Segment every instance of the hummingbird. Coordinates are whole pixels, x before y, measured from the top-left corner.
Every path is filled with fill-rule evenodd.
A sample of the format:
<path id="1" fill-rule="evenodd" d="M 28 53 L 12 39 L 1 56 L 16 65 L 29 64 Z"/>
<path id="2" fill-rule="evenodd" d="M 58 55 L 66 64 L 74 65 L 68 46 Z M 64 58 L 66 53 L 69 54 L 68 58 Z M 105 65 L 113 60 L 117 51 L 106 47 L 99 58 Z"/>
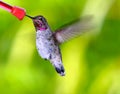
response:
<path id="1" fill-rule="evenodd" d="M 39 54 L 43 59 L 48 60 L 49 60 L 51 64 L 52 64 L 56 71 L 58 73 L 62 76 L 65 76 L 65 71 L 62 61 L 62 57 L 61 52 L 59 46 L 61 44 L 68 40 L 78 36 L 80 35 L 87 30 L 90 30 L 91 26 L 89 23 L 91 19 L 91 17 L 85 17 L 79 21 L 76 21 L 67 26 L 61 27 L 63 28 L 58 29 L 54 32 L 53 33 L 49 25 L 48 24 L 47 20 L 41 15 L 36 16 L 34 17 L 27 15 L 25 16 L 30 17 L 28 18 L 32 19 L 34 25 L 36 30 L 36 47 Z"/>

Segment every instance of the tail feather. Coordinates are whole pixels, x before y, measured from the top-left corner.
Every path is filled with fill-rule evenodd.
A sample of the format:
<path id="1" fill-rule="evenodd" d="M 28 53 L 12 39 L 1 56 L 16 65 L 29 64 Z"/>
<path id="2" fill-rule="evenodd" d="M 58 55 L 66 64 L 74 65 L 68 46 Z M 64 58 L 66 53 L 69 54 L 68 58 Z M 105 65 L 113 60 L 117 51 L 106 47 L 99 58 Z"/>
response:
<path id="1" fill-rule="evenodd" d="M 58 73 L 62 76 L 65 76 L 65 70 L 63 66 L 62 62 L 56 62 L 52 60 L 51 61 L 51 62 L 55 69 L 57 73 Z"/>
<path id="2" fill-rule="evenodd" d="M 66 76 L 65 75 L 64 67 L 63 66 L 57 67 L 54 65 L 55 69 L 57 72 L 58 73 L 62 76 Z"/>

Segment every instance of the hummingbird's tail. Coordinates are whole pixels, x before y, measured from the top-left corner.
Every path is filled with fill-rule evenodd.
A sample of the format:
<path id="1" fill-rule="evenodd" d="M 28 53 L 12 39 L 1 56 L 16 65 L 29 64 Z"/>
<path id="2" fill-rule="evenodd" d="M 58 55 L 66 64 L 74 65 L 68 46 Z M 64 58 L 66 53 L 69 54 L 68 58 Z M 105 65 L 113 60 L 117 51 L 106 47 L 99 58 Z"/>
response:
<path id="1" fill-rule="evenodd" d="M 50 60 L 56 71 L 58 73 L 62 76 L 65 76 L 65 72 L 62 62 L 55 62 L 54 60 Z"/>
<path id="2" fill-rule="evenodd" d="M 58 67 L 57 68 L 54 64 L 55 69 L 57 72 L 58 73 L 62 76 L 65 76 L 65 71 L 63 65 L 61 65 Z"/>

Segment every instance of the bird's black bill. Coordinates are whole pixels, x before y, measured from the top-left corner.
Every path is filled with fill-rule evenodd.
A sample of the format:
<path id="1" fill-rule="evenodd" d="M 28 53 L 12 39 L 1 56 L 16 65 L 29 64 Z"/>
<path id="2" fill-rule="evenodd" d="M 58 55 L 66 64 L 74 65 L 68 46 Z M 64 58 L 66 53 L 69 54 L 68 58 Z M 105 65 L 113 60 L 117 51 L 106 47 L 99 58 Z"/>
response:
<path id="1" fill-rule="evenodd" d="M 27 15 L 25 15 L 31 19 L 34 19 L 34 17 Z"/>

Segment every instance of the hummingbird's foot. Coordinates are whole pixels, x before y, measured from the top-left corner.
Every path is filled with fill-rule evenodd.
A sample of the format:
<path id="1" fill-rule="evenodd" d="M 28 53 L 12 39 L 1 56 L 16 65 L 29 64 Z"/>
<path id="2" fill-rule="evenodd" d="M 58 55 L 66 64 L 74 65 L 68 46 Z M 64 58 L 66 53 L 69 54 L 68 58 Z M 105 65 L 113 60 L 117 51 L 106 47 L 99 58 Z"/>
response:
<path id="1" fill-rule="evenodd" d="M 58 67 L 55 67 L 55 68 L 57 72 L 58 73 L 62 76 L 66 76 L 65 75 L 64 67 L 62 66 Z"/>

